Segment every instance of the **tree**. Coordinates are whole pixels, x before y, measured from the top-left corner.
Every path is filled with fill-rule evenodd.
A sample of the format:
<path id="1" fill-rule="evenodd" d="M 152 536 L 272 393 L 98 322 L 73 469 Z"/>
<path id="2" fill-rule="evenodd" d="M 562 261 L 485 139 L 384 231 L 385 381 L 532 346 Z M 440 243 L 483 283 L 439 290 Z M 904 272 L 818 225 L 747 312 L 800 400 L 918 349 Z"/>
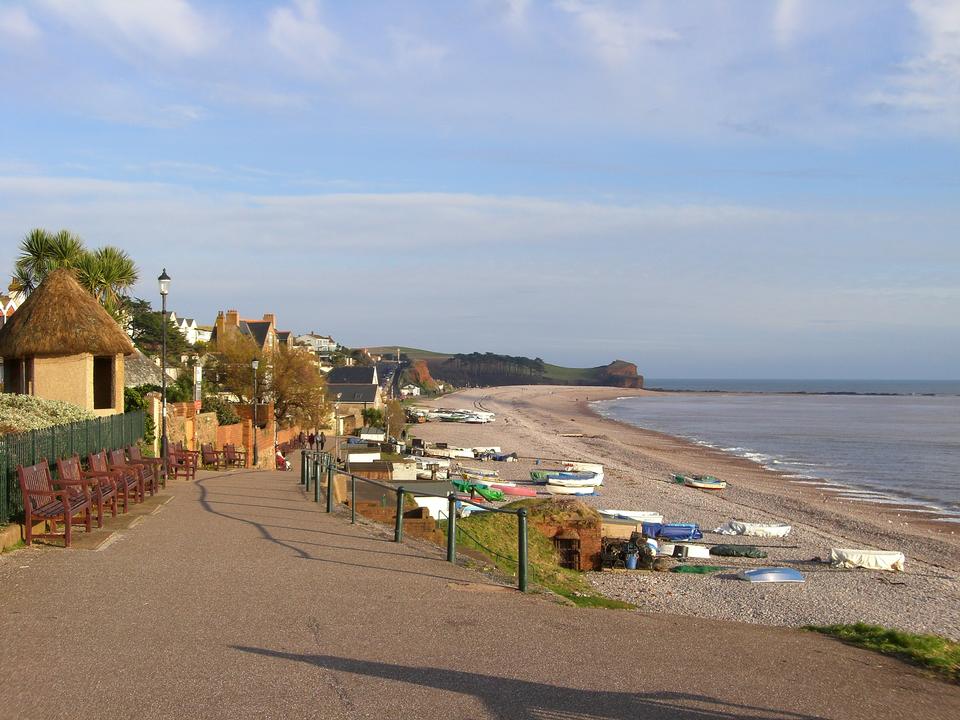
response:
<path id="1" fill-rule="evenodd" d="M 130 334 L 133 341 L 142 351 L 149 355 L 159 356 L 162 351 L 163 320 L 159 311 L 155 311 L 147 300 L 132 298 L 127 301 L 126 306 L 130 321 Z M 180 366 L 180 359 L 182 355 L 191 353 L 193 349 L 173 322 L 167 317 L 167 357 L 166 361 L 168 366 Z"/>
<path id="2" fill-rule="evenodd" d="M 399 438 L 406 424 L 406 413 L 402 403 L 398 400 L 389 400 L 386 405 L 384 414 L 385 424 L 385 428 L 388 434 L 393 437 Z"/>
<path id="3" fill-rule="evenodd" d="M 104 307 L 115 319 L 123 320 L 125 312 L 124 305 L 128 291 L 138 280 L 138 271 L 134 262 L 126 252 L 113 246 L 105 246 L 92 251 L 88 250 L 80 238 L 66 230 L 62 230 L 55 234 L 37 227 L 28 233 L 21 243 L 19 256 L 15 262 L 11 287 L 28 295 L 55 269 L 66 268 L 73 271 L 81 285 L 95 296 Z"/>
<path id="4" fill-rule="evenodd" d="M 259 360 L 257 375 L 258 395 L 263 396 L 266 385 L 265 381 L 268 374 L 268 369 L 260 349 L 251 338 L 236 333 L 218 337 L 216 347 L 210 354 L 205 374 L 209 382 L 223 391 L 232 394 L 242 403 L 250 403 L 253 399 L 253 379 L 252 360 Z"/>
<path id="5" fill-rule="evenodd" d="M 292 348 L 281 344 L 273 353 L 269 360 L 268 390 L 270 399 L 274 402 L 274 412 L 277 423 L 282 426 L 298 425 L 313 428 L 323 425 L 328 414 L 328 409 L 325 394 L 325 383 L 310 353 L 300 348 Z"/>

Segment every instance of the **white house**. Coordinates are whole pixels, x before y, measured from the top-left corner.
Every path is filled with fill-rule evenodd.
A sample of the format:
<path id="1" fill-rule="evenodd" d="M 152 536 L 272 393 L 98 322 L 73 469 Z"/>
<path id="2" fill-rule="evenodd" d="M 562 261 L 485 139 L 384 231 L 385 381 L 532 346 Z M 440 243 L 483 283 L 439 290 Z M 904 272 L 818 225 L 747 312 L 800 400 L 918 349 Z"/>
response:
<path id="1" fill-rule="evenodd" d="M 301 335 L 295 337 L 295 343 L 307 346 L 317 355 L 322 357 L 326 357 L 338 350 L 339 344 L 330 336 L 323 336 L 313 332 Z"/>
<path id="2" fill-rule="evenodd" d="M 421 387 L 411 384 L 407 384 L 400 388 L 400 393 L 401 397 L 417 397 L 421 395 Z"/>

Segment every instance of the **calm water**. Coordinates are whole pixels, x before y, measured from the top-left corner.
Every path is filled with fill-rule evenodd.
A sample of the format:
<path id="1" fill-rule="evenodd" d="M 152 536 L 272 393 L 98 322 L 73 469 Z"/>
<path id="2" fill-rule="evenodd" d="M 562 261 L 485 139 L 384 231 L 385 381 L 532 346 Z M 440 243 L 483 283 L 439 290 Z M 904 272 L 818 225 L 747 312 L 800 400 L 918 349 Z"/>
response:
<path id="1" fill-rule="evenodd" d="M 827 489 L 838 494 L 884 504 L 905 502 L 919 512 L 960 521 L 960 395 L 821 395 L 762 394 L 755 390 L 753 394 L 699 393 L 668 393 L 593 403 L 601 414 L 642 427 L 682 437 L 744 457 L 791 475 L 794 482 L 815 483 L 820 479 L 829 481 Z M 817 392 L 808 388 L 788 392 Z M 852 392 L 884 392 L 873 389 Z"/>

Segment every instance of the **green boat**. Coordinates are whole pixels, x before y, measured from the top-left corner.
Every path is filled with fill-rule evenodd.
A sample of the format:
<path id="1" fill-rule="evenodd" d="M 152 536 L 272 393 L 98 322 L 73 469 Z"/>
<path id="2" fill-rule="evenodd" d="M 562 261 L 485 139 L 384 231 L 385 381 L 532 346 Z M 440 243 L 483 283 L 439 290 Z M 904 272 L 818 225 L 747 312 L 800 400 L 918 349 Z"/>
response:
<path id="1" fill-rule="evenodd" d="M 469 493 L 474 493 L 491 502 L 502 501 L 505 497 L 503 492 L 499 490 L 493 489 L 484 485 L 480 485 L 464 480 L 451 479 L 451 482 L 456 489 L 462 492 Z"/>

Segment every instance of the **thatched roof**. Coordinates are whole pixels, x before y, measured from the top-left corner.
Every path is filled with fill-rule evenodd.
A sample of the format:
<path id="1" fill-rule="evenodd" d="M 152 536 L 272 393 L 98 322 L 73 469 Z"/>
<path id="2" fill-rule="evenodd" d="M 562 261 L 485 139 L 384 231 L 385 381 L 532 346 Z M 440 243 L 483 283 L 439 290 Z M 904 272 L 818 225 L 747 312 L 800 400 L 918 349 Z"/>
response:
<path id="1" fill-rule="evenodd" d="M 128 336 L 93 296 L 80 285 L 69 270 L 54 270 L 29 296 L 0 330 L 0 358 L 22 358 L 36 356 L 59 356 L 86 353 L 97 355 L 131 354 L 133 346 Z"/>

